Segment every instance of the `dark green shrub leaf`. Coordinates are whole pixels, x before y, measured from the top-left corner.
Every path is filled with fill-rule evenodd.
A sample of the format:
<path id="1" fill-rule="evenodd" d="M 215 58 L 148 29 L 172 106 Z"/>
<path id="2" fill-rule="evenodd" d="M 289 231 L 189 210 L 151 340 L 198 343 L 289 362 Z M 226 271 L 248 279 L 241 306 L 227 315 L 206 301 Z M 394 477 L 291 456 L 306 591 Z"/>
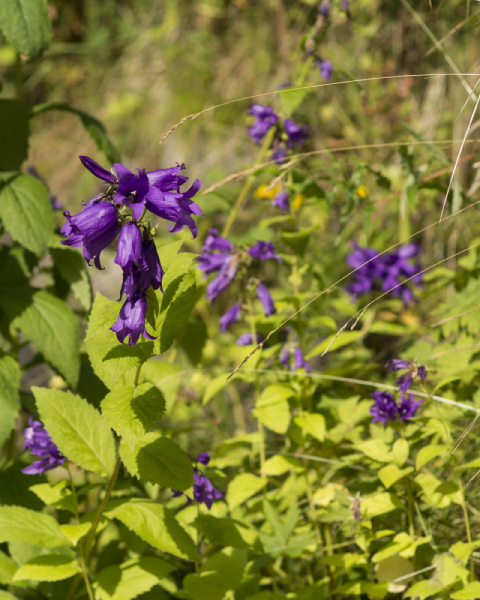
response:
<path id="1" fill-rule="evenodd" d="M 14 46 L 17 52 L 26 56 L 30 59 L 37 58 L 50 44 L 52 37 L 51 24 L 46 0 L 7 0 L 9 1 L 0 3 L 0 26 L 8 42 Z"/>
<path id="2" fill-rule="evenodd" d="M 49 248 L 55 266 L 58 270 L 61 276 L 69 285 L 74 296 L 86 311 L 90 311 L 93 301 L 92 288 L 87 269 L 86 261 L 77 249 L 60 244 L 60 239 L 56 237 L 50 240 Z"/>
<path id="3" fill-rule="evenodd" d="M 19 100 L 11 99 L 4 99 L 0 101 L 0 171 L 18 171 L 28 154 L 28 137 L 29 133 L 28 120 L 28 114 L 26 108 Z M 0 6 L 0 21 L 2 8 Z"/>
<path id="4" fill-rule="evenodd" d="M 5 356 L 0 359 L 0 448 L 1 448 L 14 428 L 17 416 L 20 408 L 19 401 L 19 391 L 21 373 L 17 362 L 9 356 Z"/>

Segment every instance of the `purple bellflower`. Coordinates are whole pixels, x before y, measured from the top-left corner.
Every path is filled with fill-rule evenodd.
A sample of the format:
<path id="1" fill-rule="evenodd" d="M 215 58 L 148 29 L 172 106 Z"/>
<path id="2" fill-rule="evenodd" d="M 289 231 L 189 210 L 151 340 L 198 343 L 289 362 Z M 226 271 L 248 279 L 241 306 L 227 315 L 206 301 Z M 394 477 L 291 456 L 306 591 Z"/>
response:
<path id="1" fill-rule="evenodd" d="M 126 337 L 129 336 L 129 346 L 135 346 L 141 334 L 149 340 L 157 339 L 146 332 L 145 321 L 147 309 L 147 300 L 144 293 L 132 299 L 127 299 L 121 309 L 116 322 L 110 329 L 115 332 L 119 341 L 123 343 Z"/>
<path id="2" fill-rule="evenodd" d="M 318 6 L 318 11 L 322 16 L 327 17 L 328 17 L 330 8 L 330 4 L 329 0 L 322 0 L 322 1 Z"/>
<path id="3" fill-rule="evenodd" d="M 251 127 L 247 128 L 247 132 L 255 143 L 259 143 L 271 127 L 275 126 L 279 120 L 278 116 L 271 107 L 259 104 L 252 104 L 249 109 L 248 114 L 257 117 Z"/>
<path id="4" fill-rule="evenodd" d="M 294 362 L 292 367 L 292 371 L 295 371 L 303 368 L 308 373 L 312 372 L 308 363 L 304 358 L 302 351 L 300 347 L 297 347 L 294 352 Z"/>
<path id="5" fill-rule="evenodd" d="M 273 299 L 270 294 L 267 288 L 264 284 L 260 283 L 257 287 L 256 292 L 259 299 L 261 303 L 266 317 L 268 317 L 276 313 L 276 308 Z"/>
<path id="6" fill-rule="evenodd" d="M 221 330 L 224 334 L 228 327 L 232 324 L 238 320 L 241 310 L 241 303 L 237 303 L 223 315 L 220 319 L 220 324 Z"/>
<path id="7" fill-rule="evenodd" d="M 256 258 L 262 261 L 269 259 L 275 259 L 280 263 L 282 262 L 280 258 L 276 252 L 273 243 L 263 241 L 259 241 L 249 249 L 249 253 L 252 258 Z"/>
<path id="8" fill-rule="evenodd" d="M 254 342 L 252 333 L 244 333 L 237 339 L 236 344 L 240 346 L 246 346 L 253 345 Z M 256 332 L 256 344 L 260 344 L 261 343 L 263 339 L 262 335 L 258 332 Z"/>
<path id="9" fill-rule="evenodd" d="M 21 471 L 26 474 L 36 474 L 40 475 L 64 463 L 66 459 L 59 451 L 57 447 L 53 442 L 49 434 L 40 422 L 35 420 L 33 416 L 29 418 L 29 425 L 24 432 L 24 450 L 30 450 L 33 455 L 40 457 L 40 460 L 35 461 L 30 465 Z"/>
<path id="10" fill-rule="evenodd" d="M 398 420 L 409 420 L 414 417 L 416 412 L 423 402 L 420 400 L 416 402 L 415 401 L 413 396 L 410 392 L 409 394 L 402 394 L 401 396 L 400 403 L 397 408 L 398 416 Z"/>
<path id="11" fill-rule="evenodd" d="M 331 82 L 331 78 L 333 71 L 333 66 L 331 61 L 318 58 L 315 62 L 317 67 L 319 70 L 322 77 L 329 83 Z"/>
<path id="12" fill-rule="evenodd" d="M 427 369 L 423 366 L 417 366 L 415 362 L 411 364 L 409 361 L 398 359 L 391 359 L 385 364 L 385 368 L 389 368 L 389 372 L 396 372 L 402 370 L 408 369 L 408 372 L 399 376 L 396 381 L 403 396 L 411 386 L 414 378 L 418 376 L 423 383 L 427 376 Z"/>
<path id="13" fill-rule="evenodd" d="M 408 398 L 402 393 L 399 405 L 397 403 L 390 392 L 377 391 L 369 395 L 374 399 L 374 403 L 370 408 L 370 414 L 373 416 L 372 423 L 381 421 L 384 426 L 387 421 L 392 421 L 396 420 L 405 421 L 409 420 L 414 417 L 417 410 L 422 403 L 421 401 L 415 402 L 412 394 L 408 394 Z"/>
<path id="14" fill-rule="evenodd" d="M 214 272 L 218 272 L 217 276 L 207 287 L 207 298 L 212 304 L 231 283 L 238 269 L 238 257 L 235 253 L 235 246 L 225 238 L 219 235 L 216 229 L 211 229 L 202 249 L 202 254 L 196 259 L 199 264 L 199 269 L 205 273 L 205 277 Z"/>
<path id="15" fill-rule="evenodd" d="M 288 137 L 288 141 L 287 144 L 288 148 L 292 148 L 294 144 L 302 145 L 304 141 L 310 137 L 307 131 L 307 127 L 303 126 L 301 127 L 291 120 L 289 119 L 285 119 L 284 122 L 285 131 Z"/>
<path id="16" fill-rule="evenodd" d="M 284 212 L 289 212 L 290 210 L 290 206 L 289 202 L 288 193 L 285 191 L 280 191 L 280 192 L 276 194 L 276 195 L 271 203 L 272 206 L 276 206 L 277 207 Z"/>
<path id="17" fill-rule="evenodd" d="M 209 478 L 201 473 L 195 468 L 194 469 L 193 497 L 196 502 L 205 504 L 210 511 L 214 501 L 223 498 L 224 494 L 215 488 Z M 199 453 L 197 461 L 204 465 L 208 465 L 210 461 L 209 453 Z M 172 490 L 173 493 L 173 497 L 179 497 L 185 495 L 187 499 L 187 505 L 191 503 L 192 499 L 187 496 L 184 492 Z"/>
<path id="18" fill-rule="evenodd" d="M 115 259 L 115 263 L 120 265 L 124 271 L 131 271 L 133 263 L 136 263 L 139 267 L 143 266 L 142 245 L 142 234 L 138 226 L 132 222 L 127 222 L 123 227 L 120 233 L 117 249 L 117 254 Z"/>
<path id="19" fill-rule="evenodd" d="M 270 158 L 275 161 L 279 164 L 283 163 L 286 156 L 287 150 L 284 144 L 282 143 L 275 143 L 275 140 L 273 146 L 274 149 L 272 153 Z"/>

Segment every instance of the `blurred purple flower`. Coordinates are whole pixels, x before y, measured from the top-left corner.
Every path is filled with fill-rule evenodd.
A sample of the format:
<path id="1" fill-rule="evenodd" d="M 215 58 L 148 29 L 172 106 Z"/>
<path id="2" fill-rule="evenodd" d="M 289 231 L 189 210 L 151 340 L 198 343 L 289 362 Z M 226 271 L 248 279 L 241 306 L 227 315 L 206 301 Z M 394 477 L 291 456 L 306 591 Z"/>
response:
<path id="1" fill-rule="evenodd" d="M 270 294 L 267 288 L 264 284 L 260 283 L 257 287 L 256 292 L 259 299 L 263 307 L 264 312 L 266 317 L 268 317 L 276 313 L 276 308 L 273 299 Z"/>
<path id="2" fill-rule="evenodd" d="M 199 503 L 204 503 L 210 511 L 214 501 L 215 500 L 220 499 L 224 497 L 225 494 L 214 488 L 213 484 L 207 476 L 202 474 L 195 468 L 194 469 L 193 497 L 195 501 Z M 208 465 L 210 461 L 210 454 L 205 452 L 198 455 L 197 461 L 204 465 Z M 173 497 L 179 497 L 183 495 L 187 498 L 187 505 L 191 503 L 192 499 L 187 496 L 184 492 L 172 490 L 173 494 Z"/>
<path id="3" fill-rule="evenodd" d="M 280 192 L 276 194 L 276 195 L 271 203 L 272 206 L 275 206 L 279 208 L 284 212 L 288 212 L 290 211 L 290 207 L 288 195 L 288 192 L 284 191 L 280 191 Z"/>
<path id="4" fill-rule="evenodd" d="M 413 364 L 408 361 L 399 359 L 391 359 L 385 364 L 385 368 L 389 368 L 389 372 L 395 372 L 400 370 L 409 369 L 408 373 L 399 376 L 396 381 L 400 391 L 405 394 L 412 384 L 414 377 L 419 376 L 422 381 L 424 381 L 427 375 L 427 369 L 423 366 L 418 366 L 418 368 L 414 362 Z"/>
<path id="5" fill-rule="evenodd" d="M 310 137 L 307 132 L 307 128 L 305 125 L 301 127 L 291 120 L 289 119 L 285 119 L 284 122 L 285 131 L 288 137 L 288 143 L 287 141 L 288 148 L 292 148 L 295 143 L 302 145 L 304 141 Z"/>
<path id="6" fill-rule="evenodd" d="M 292 371 L 295 371 L 302 368 L 308 373 L 310 373 L 311 369 L 308 363 L 304 358 L 302 351 L 300 347 L 297 347 L 294 352 L 294 362 L 292 367 Z"/>
<path id="7" fill-rule="evenodd" d="M 147 299 L 144 293 L 132 299 L 127 299 L 121 309 L 116 322 L 110 329 L 115 332 L 118 340 L 123 344 L 126 337 L 129 336 L 129 346 L 135 346 L 141 334 L 149 340 L 157 339 L 146 332 L 145 321 L 147 309 Z"/>
<path id="8" fill-rule="evenodd" d="M 330 5 L 330 1 L 328 0 L 323 0 L 318 6 L 318 11 L 322 16 L 326 17 L 329 15 Z"/>
<path id="9" fill-rule="evenodd" d="M 204 465 L 208 465 L 210 461 L 210 456 L 208 452 L 198 453 L 197 461 Z"/>
<path id="10" fill-rule="evenodd" d="M 315 62 L 317 67 L 319 70 L 321 75 L 327 82 L 331 83 L 331 78 L 333 71 L 333 66 L 331 61 L 318 58 Z"/>
<path id="11" fill-rule="evenodd" d="M 415 403 L 413 395 L 409 392 L 408 397 L 402 393 L 400 403 L 397 409 L 398 420 L 409 420 L 414 417 L 416 412 L 423 402 L 420 400 Z"/>
<path id="12" fill-rule="evenodd" d="M 248 114 L 257 117 L 251 127 L 247 128 L 247 132 L 255 143 L 259 143 L 269 129 L 277 123 L 279 118 L 271 107 L 259 104 L 252 104 L 248 110 Z"/>
<path id="13" fill-rule="evenodd" d="M 385 365 L 385 368 L 389 368 L 389 372 L 396 372 L 396 371 L 405 369 L 409 368 L 411 364 L 409 361 L 398 359 L 389 359 Z"/>
<path id="14" fill-rule="evenodd" d="M 36 474 L 40 475 L 64 463 L 66 459 L 59 451 L 57 447 L 53 442 L 49 434 L 40 422 L 35 420 L 33 416 L 29 420 L 29 425 L 24 432 L 24 450 L 30 450 L 32 454 L 41 458 L 22 470 L 24 474 Z"/>
<path id="15" fill-rule="evenodd" d="M 232 324 L 238 320 L 241 310 L 241 303 L 237 303 L 222 316 L 220 319 L 221 332 L 225 333 L 227 328 Z"/>
<path id="16" fill-rule="evenodd" d="M 279 144 L 275 146 L 275 143 L 274 146 L 274 150 L 271 155 L 270 159 L 275 161 L 279 164 L 283 163 L 286 156 L 287 151 L 284 145 Z"/>
<path id="17" fill-rule="evenodd" d="M 202 254 L 196 259 L 199 264 L 199 269 L 203 271 L 206 277 L 211 273 L 218 271 L 217 277 L 207 286 L 207 298 L 212 304 L 219 295 L 229 286 L 233 279 L 238 268 L 238 256 L 234 254 L 235 248 L 233 244 L 218 234 L 216 229 L 211 229 L 202 249 Z"/>
<path id="18" fill-rule="evenodd" d="M 262 261 L 269 259 L 275 259 L 280 263 L 282 262 L 280 258 L 276 252 L 273 243 L 263 241 L 259 241 L 249 249 L 249 255 L 254 258 L 260 259 Z"/>
<path id="19" fill-rule="evenodd" d="M 284 345 L 281 350 L 279 356 L 279 361 L 286 369 L 290 370 L 290 349 L 288 345 Z"/>
<path id="20" fill-rule="evenodd" d="M 253 345 L 253 337 L 252 333 L 244 333 L 237 339 L 236 344 L 240 346 L 246 346 Z M 256 334 L 256 344 L 260 344 L 261 343 L 263 339 L 262 335 L 258 332 Z"/>
<path id="21" fill-rule="evenodd" d="M 414 417 L 417 410 L 422 403 L 421 401 L 415 402 L 412 394 L 408 394 L 408 398 L 403 394 L 401 394 L 400 404 L 397 404 L 390 392 L 377 391 L 369 395 L 375 400 L 374 404 L 370 407 L 370 414 L 373 416 L 372 423 L 380 421 L 384 426 L 386 422 L 395 420 L 406 421 Z"/>

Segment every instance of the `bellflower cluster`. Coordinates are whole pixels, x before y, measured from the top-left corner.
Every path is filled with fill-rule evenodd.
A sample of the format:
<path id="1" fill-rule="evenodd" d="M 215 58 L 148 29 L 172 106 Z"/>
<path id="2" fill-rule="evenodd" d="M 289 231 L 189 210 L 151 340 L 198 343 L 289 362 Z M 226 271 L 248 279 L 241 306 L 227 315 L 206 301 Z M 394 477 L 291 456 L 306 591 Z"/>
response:
<path id="1" fill-rule="evenodd" d="M 123 343 L 128 336 L 130 346 L 135 345 L 141 335 L 155 340 L 145 329 L 145 320 L 147 309 L 147 291 L 149 287 L 162 290 L 162 279 L 164 274 L 153 238 L 154 233 L 147 218 L 147 211 L 173 224 L 170 232 L 177 232 L 188 226 L 194 238 L 197 234 L 197 227 L 192 215 L 203 215 L 202 211 L 192 199 L 200 189 L 200 181 L 196 180 L 188 190 L 180 193 L 180 188 L 189 178 L 179 174 L 186 167 L 179 164 L 175 167 L 147 172 L 137 168 L 137 175 L 121 164 L 113 164 L 115 173 L 109 172 L 89 157 L 80 156 L 81 162 L 91 173 L 108 185 L 107 192 L 98 195 L 85 204 L 81 212 L 72 216 L 68 210 L 63 213 L 67 220 L 60 231 L 68 238 L 61 243 L 75 247 L 83 247 L 83 254 L 89 265 L 92 260 L 97 268 L 101 270 L 100 253 L 119 236 L 115 262 L 123 269 L 123 282 L 119 298 L 125 293 L 127 299 L 121 309 L 117 321 L 111 328 L 116 334 L 119 341 Z"/>
<path id="2" fill-rule="evenodd" d="M 399 404 L 397 403 L 390 392 L 377 391 L 369 395 L 374 399 L 374 403 L 370 408 L 370 413 L 373 417 L 372 422 L 381 422 L 384 426 L 387 421 L 392 421 L 396 420 L 405 421 L 409 420 L 414 417 L 416 412 L 422 403 L 421 401 L 415 402 L 412 394 L 402 395 Z"/>
<path id="3" fill-rule="evenodd" d="M 358 270 L 352 275 L 355 281 L 346 288 L 350 295 L 355 299 L 364 294 L 373 291 L 390 292 L 391 297 L 400 297 L 406 307 L 415 297 L 410 287 L 405 284 L 392 290 L 404 280 L 413 277 L 409 283 L 420 288 L 422 278 L 420 274 L 421 264 L 418 258 L 420 253 L 420 247 L 415 244 L 407 244 L 390 253 L 381 254 L 370 248 L 363 248 L 354 243 L 354 251 L 348 255 L 347 262 L 349 266 Z M 416 260 L 412 265 L 411 260 Z"/>
<path id="4" fill-rule="evenodd" d="M 200 474 L 198 470 L 194 468 L 193 498 L 196 502 L 205 504 L 210 511 L 213 501 L 224 497 L 224 494 L 215 488 L 207 476 Z M 210 457 L 208 453 L 200 453 L 198 456 L 197 461 L 204 465 L 208 465 L 210 461 Z M 183 492 L 173 490 L 173 497 L 178 497 L 185 495 L 187 499 L 187 505 L 191 503 L 192 499 Z"/>
<path id="5" fill-rule="evenodd" d="M 270 205 L 277 207 L 284 212 L 290 212 L 290 205 L 287 191 L 284 190 L 277 193 Z"/>
<path id="6" fill-rule="evenodd" d="M 320 72 L 321 76 L 329 83 L 331 82 L 331 78 L 333 71 L 333 66 L 330 60 L 323 60 L 320 58 L 315 59 L 315 63 Z"/>
<path id="7" fill-rule="evenodd" d="M 237 271 L 239 264 L 239 256 L 234 245 L 227 239 L 219 235 L 217 229 L 210 229 L 209 234 L 205 240 L 201 255 L 196 259 L 199 264 L 199 269 L 205 273 L 205 277 L 212 273 L 217 273 L 216 277 L 207 287 L 207 293 L 206 298 L 213 304 L 216 299 L 226 290 L 233 280 Z"/>
<path id="8" fill-rule="evenodd" d="M 236 344 L 240 346 L 247 346 L 255 344 L 253 343 L 260 344 L 263 340 L 263 336 L 258 332 L 256 332 L 256 341 L 254 342 L 253 334 L 251 333 L 245 333 L 243 334 L 237 339 Z"/>
<path id="9" fill-rule="evenodd" d="M 40 421 L 35 420 L 33 416 L 29 420 L 29 425 L 24 432 L 24 450 L 30 450 L 33 455 L 40 457 L 40 460 L 36 460 L 30 465 L 21 471 L 26 474 L 36 474 L 40 475 L 47 471 L 51 470 L 64 463 L 66 459 L 53 442 L 49 434 L 43 426 Z"/>
<path id="10" fill-rule="evenodd" d="M 294 361 L 292 367 L 290 367 L 291 349 L 290 345 L 286 344 L 280 352 L 279 359 L 280 363 L 288 370 L 295 371 L 303 368 L 308 373 L 312 372 L 310 366 L 304 357 L 302 351 L 300 347 L 296 347 L 293 354 L 294 356 Z"/>
<path id="11" fill-rule="evenodd" d="M 396 372 L 402 370 L 408 369 L 408 372 L 399 376 L 396 381 L 400 391 L 405 394 L 412 384 L 414 378 L 418 376 L 423 383 L 427 376 L 427 370 L 425 366 L 417 366 L 415 361 L 413 364 L 408 361 L 399 359 L 391 359 L 385 364 L 385 368 L 389 368 L 389 372 Z"/>

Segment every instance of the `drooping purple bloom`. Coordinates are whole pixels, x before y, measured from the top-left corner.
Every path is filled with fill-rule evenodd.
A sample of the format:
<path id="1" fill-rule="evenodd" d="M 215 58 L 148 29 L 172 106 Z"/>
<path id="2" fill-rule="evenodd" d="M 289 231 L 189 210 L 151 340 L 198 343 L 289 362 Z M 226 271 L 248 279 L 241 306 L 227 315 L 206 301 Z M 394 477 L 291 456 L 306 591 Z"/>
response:
<path id="1" fill-rule="evenodd" d="M 86 168 L 95 176 L 100 179 L 108 183 L 113 184 L 117 182 L 117 177 L 113 174 L 102 167 L 94 160 L 86 156 L 79 156 L 80 160 L 84 166 Z"/>
<path id="2" fill-rule="evenodd" d="M 234 254 L 235 248 L 233 244 L 226 239 L 219 235 L 215 229 L 211 229 L 203 247 L 201 256 L 196 259 L 199 264 L 199 269 L 203 271 L 206 277 L 211 273 L 219 271 L 216 277 L 207 287 L 207 298 L 212 304 L 215 300 L 231 283 L 238 269 L 238 256 Z"/>
<path id="3" fill-rule="evenodd" d="M 420 378 L 422 382 L 425 381 L 425 380 L 427 376 L 427 370 L 425 366 L 419 366 L 417 369 L 417 374 Z"/>
<path id="4" fill-rule="evenodd" d="M 271 107 L 259 104 L 252 104 L 248 110 L 248 114 L 257 117 L 251 127 L 247 128 L 247 132 L 255 143 L 259 143 L 271 127 L 273 127 L 278 122 L 279 118 Z"/>
<path id="5" fill-rule="evenodd" d="M 118 217 L 117 209 L 111 204 L 107 202 L 97 202 L 85 207 L 81 212 L 71 216 L 68 210 L 63 213 L 67 220 L 60 230 L 63 235 L 68 236 L 68 239 L 61 242 L 62 244 L 75 247 L 84 246 L 83 254 L 88 263 L 93 259 L 96 267 L 101 270 L 100 259 L 100 254 L 118 235 L 122 227 Z"/>
<path id="6" fill-rule="evenodd" d="M 286 369 L 290 370 L 290 350 L 288 345 L 286 345 L 282 347 L 282 348 L 279 355 L 279 361 Z"/>
<path id="7" fill-rule="evenodd" d="M 284 212 L 289 212 L 290 208 L 289 200 L 288 196 L 288 192 L 284 191 L 279 191 L 281 192 L 277 193 L 272 202 L 271 205 L 279 208 Z"/>
<path id="8" fill-rule="evenodd" d="M 413 381 L 413 376 L 412 372 L 408 372 L 408 373 L 401 375 L 397 378 L 396 382 L 399 387 L 399 389 L 404 395 L 411 386 Z"/>
<path id="9" fill-rule="evenodd" d="M 33 455 L 40 457 L 40 460 L 35 461 L 30 465 L 21 471 L 26 474 L 42 474 L 64 463 L 66 459 L 53 442 L 49 434 L 40 422 L 35 420 L 33 416 L 29 420 L 29 425 L 24 432 L 24 450 L 30 450 Z"/>
<path id="10" fill-rule="evenodd" d="M 140 267 L 133 263 L 130 268 L 123 271 L 123 281 L 120 295 L 120 299 L 125 292 L 127 298 L 131 300 L 145 292 L 150 286 L 155 290 L 159 289 L 164 293 L 162 283 L 164 272 L 162 268 L 156 247 L 153 240 L 146 240 L 142 242 L 141 257 L 139 261 Z"/>
<path id="11" fill-rule="evenodd" d="M 266 317 L 268 317 L 276 313 L 276 308 L 273 299 L 270 294 L 267 288 L 264 284 L 260 283 L 257 287 L 256 292 L 259 299 L 263 307 L 264 312 Z"/>
<path id="12" fill-rule="evenodd" d="M 241 310 L 241 303 L 237 303 L 222 316 L 220 319 L 221 332 L 225 333 L 227 328 L 232 324 L 238 320 Z"/>
<path id="13" fill-rule="evenodd" d="M 120 233 L 117 248 L 117 254 L 114 262 L 120 265 L 124 271 L 130 271 L 134 262 L 140 267 L 143 266 L 142 245 L 142 234 L 138 226 L 132 222 L 127 222 L 123 227 Z"/>
<path id="14" fill-rule="evenodd" d="M 310 137 L 307 131 L 307 126 L 301 126 L 301 127 L 291 120 L 289 119 L 285 119 L 284 122 L 285 131 L 288 137 L 288 143 L 287 141 L 288 148 L 292 148 L 295 143 L 302 145 L 304 141 Z"/>
<path id="15" fill-rule="evenodd" d="M 333 66 L 331 61 L 318 58 L 315 62 L 317 67 L 319 70 L 321 75 L 327 82 L 331 83 L 331 78 L 333 71 Z"/>
<path id="16" fill-rule="evenodd" d="M 250 248 L 249 253 L 251 257 L 259 259 L 262 261 L 269 259 L 274 259 L 281 263 L 281 259 L 275 251 L 274 243 L 262 241 L 258 241 L 257 243 Z"/>
<path id="17" fill-rule="evenodd" d="M 400 403 L 397 408 L 397 419 L 404 421 L 409 420 L 414 417 L 416 412 L 423 402 L 420 400 L 415 402 L 413 395 L 411 393 L 407 395 L 405 394 L 401 395 Z"/>
<path id="18" fill-rule="evenodd" d="M 396 381 L 400 391 L 405 394 L 412 384 L 414 377 L 418 376 L 423 382 L 427 375 L 427 371 L 426 367 L 422 366 L 417 367 L 415 361 L 413 364 L 408 361 L 399 359 L 391 359 L 385 364 L 385 368 L 389 368 L 389 372 L 396 372 L 396 371 L 408 369 L 408 373 L 399 376 Z"/>
<path id="19" fill-rule="evenodd" d="M 123 343 L 127 336 L 129 336 L 129 346 L 135 346 L 141 334 L 149 340 L 157 339 L 146 332 L 145 321 L 147 309 L 147 299 L 144 293 L 131 300 L 127 299 L 121 309 L 116 322 L 110 329 L 115 332 L 119 341 Z"/>
<path id="20" fill-rule="evenodd" d="M 304 368 L 307 373 L 311 373 L 311 369 L 308 363 L 304 358 L 302 351 L 300 347 L 297 347 L 294 352 L 294 362 L 292 367 L 292 371 L 296 371 L 297 369 Z"/>
<path id="21" fill-rule="evenodd" d="M 409 361 L 398 359 L 389 359 L 385 365 L 385 368 L 389 368 L 389 372 L 395 372 L 400 370 L 407 369 L 412 365 Z"/>
<path id="22" fill-rule="evenodd" d="M 227 289 L 233 280 L 238 268 L 238 257 L 234 255 L 225 259 L 219 271 L 217 276 L 207 287 L 207 291 L 206 298 L 213 304 L 216 298 Z"/>
<path id="23" fill-rule="evenodd" d="M 142 247 L 143 267 L 148 275 L 149 283 L 154 290 L 160 289 L 164 293 L 162 283 L 164 271 L 161 265 L 157 249 L 153 240 L 143 240 Z M 147 284 L 146 290 L 149 286 Z"/>
<path id="24" fill-rule="evenodd" d="M 286 155 L 287 151 L 286 147 L 282 144 L 277 144 L 276 147 L 274 142 L 274 149 L 272 153 L 270 158 L 272 161 L 276 161 L 278 164 L 282 164 L 284 162 Z"/>
<path id="25" fill-rule="evenodd" d="M 244 333 L 237 339 L 236 344 L 240 346 L 246 346 L 253 345 L 253 337 L 252 333 Z M 262 335 L 258 332 L 256 332 L 256 343 L 259 344 L 261 343 L 263 339 Z"/>
<path id="26" fill-rule="evenodd" d="M 202 253 L 206 252 L 217 251 L 230 253 L 234 249 L 234 245 L 227 239 L 218 234 L 218 230 L 213 228 L 209 229 L 209 233 L 205 239 L 204 244 L 202 248 Z"/>
<path id="27" fill-rule="evenodd" d="M 370 414 L 373 416 L 372 423 L 381 421 L 384 426 L 387 421 L 392 421 L 396 419 L 397 415 L 397 405 L 391 393 L 389 392 L 376 391 L 369 395 L 375 400 L 374 404 L 370 407 Z"/>
<path id="28" fill-rule="evenodd" d="M 213 501 L 224 497 L 224 494 L 215 488 L 209 478 L 195 471 L 193 489 L 194 499 L 199 503 L 204 503 L 210 511 Z"/>
<path id="29" fill-rule="evenodd" d="M 207 465 L 209 464 L 210 460 L 210 455 L 208 452 L 198 453 L 197 461 L 206 466 Z"/>

